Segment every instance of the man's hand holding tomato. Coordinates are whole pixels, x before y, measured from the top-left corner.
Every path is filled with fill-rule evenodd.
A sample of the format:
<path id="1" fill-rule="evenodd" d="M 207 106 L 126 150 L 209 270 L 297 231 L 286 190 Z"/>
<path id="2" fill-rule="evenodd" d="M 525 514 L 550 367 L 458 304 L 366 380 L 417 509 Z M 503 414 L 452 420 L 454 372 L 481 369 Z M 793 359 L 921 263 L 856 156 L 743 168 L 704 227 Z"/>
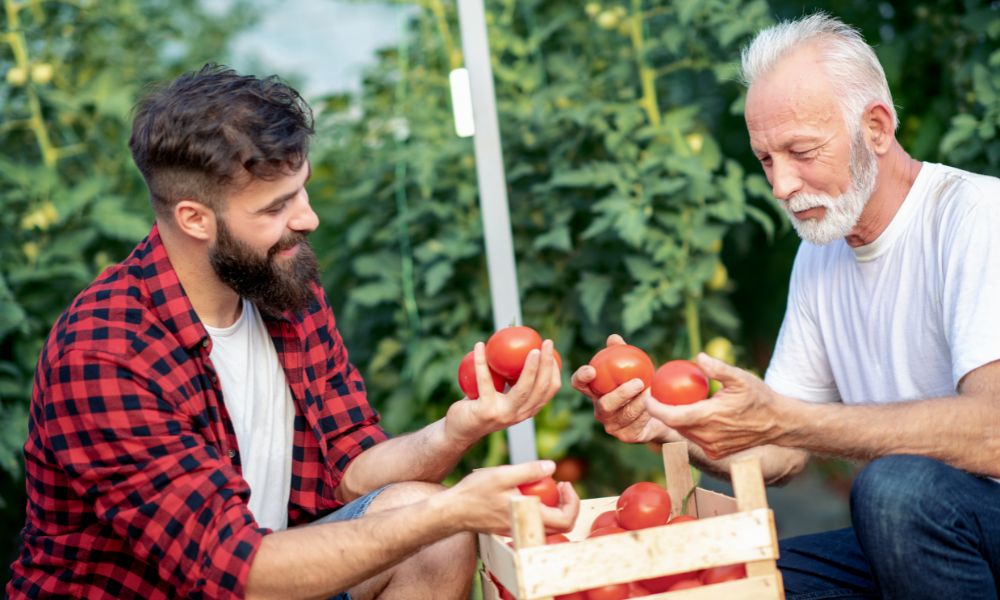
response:
<path id="1" fill-rule="evenodd" d="M 628 381 L 604 396 L 596 397 L 589 386 L 595 375 L 593 367 L 585 365 L 578 368 L 571 381 L 574 388 L 592 400 L 596 419 L 603 424 L 606 432 L 622 441 L 630 443 L 692 441 L 691 458 L 697 466 L 719 477 L 728 477 L 729 468 L 729 456 L 743 449 L 754 448 L 731 459 L 752 455 L 761 458 L 765 480 L 770 484 L 786 481 L 803 469 L 809 458 L 808 452 L 792 448 L 778 448 L 764 440 L 775 439 L 758 432 L 773 432 L 774 425 L 783 423 L 773 408 L 775 404 L 790 401 L 783 397 L 778 398 L 762 381 L 750 374 L 705 355 L 700 355 L 696 362 L 709 377 L 723 383 L 724 389 L 710 399 L 683 406 L 670 406 L 653 399 L 650 389 L 644 389 L 642 380 Z M 614 334 L 607 339 L 608 346 L 626 344 L 620 335 Z M 722 421 L 713 425 L 713 417 Z"/>
<path id="2" fill-rule="evenodd" d="M 723 388 L 707 400 L 677 406 L 661 403 L 647 394 L 643 399 L 646 410 L 656 420 L 673 429 L 702 448 L 708 458 L 715 460 L 751 448 L 780 442 L 786 420 L 783 416 L 783 406 L 792 400 L 779 395 L 753 374 L 702 353 L 696 359 L 697 365 L 711 378 L 722 383 Z"/>
<path id="3" fill-rule="evenodd" d="M 510 535 L 511 529 L 509 499 L 522 495 L 518 488 L 552 475 L 555 469 L 555 463 L 547 460 L 538 461 L 480 469 L 472 472 L 455 485 L 441 493 L 447 499 L 441 509 L 456 511 L 455 518 L 461 521 L 461 529 L 506 535 Z M 559 494 L 559 503 L 554 508 L 540 503 L 540 511 L 546 530 L 550 532 L 562 532 L 571 530 L 579 513 L 580 499 L 569 482 L 560 482 L 557 487 Z"/>
<path id="4" fill-rule="evenodd" d="M 591 399 L 594 405 L 595 418 L 603 424 L 606 432 L 622 441 L 632 443 L 641 443 L 653 441 L 665 441 L 669 436 L 668 428 L 659 420 L 651 419 L 646 407 L 645 398 L 649 397 L 649 391 L 643 381 L 637 378 L 627 381 L 603 396 L 597 396 L 589 386 L 597 374 L 593 366 L 587 364 L 578 368 L 571 378 L 571 384 L 578 391 Z M 615 333 L 607 338 L 607 347 L 625 345 L 623 338 Z"/>
<path id="5" fill-rule="evenodd" d="M 469 446 L 484 436 L 522 421 L 533 416 L 557 393 L 561 386 L 561 374 L 553 354 L 554 348 L 551 340 L 544 340 L 540 351 L 536 349 L 529 351 L 519 376 L 507 392 L 496 391 L 487 361 L 485 344 L 479 341 L 474 348 L 474 360 L 479 396 L 476 400 L 463 399 L 451 405 L 446 415 L 444 425 L 447 438 Z"/>

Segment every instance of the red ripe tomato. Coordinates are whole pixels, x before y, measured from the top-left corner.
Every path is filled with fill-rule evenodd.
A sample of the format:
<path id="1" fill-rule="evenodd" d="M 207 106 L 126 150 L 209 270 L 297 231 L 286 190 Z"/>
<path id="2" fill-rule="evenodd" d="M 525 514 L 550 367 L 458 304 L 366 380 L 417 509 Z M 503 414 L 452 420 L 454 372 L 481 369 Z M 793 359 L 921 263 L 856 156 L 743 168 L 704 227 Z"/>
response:
<path id="1" fill-rule="evenodd" d="M 651 392 L 652 396 L 661 403 L 675 405 L 682 405 L 689 404 L 708 398 L 709 380 L 701 368 L 691 361 L 683 360 L 673 360 L 666 363 L 657 369 L 652 379 Z"/>
<path id="2" fill-rule="evenodd" d="M 554 597 L 554 600 L 587 600 L 586 592 L 582 591 L 577 592 L 573 592 L 568 594 L 558 595 Z"/>
<path id="3" fill-rule="evenodd" d="M 630 597 L 629 583 L 619 583 L 586 590 L 586 596 L 587 600 L 624 600 Z"/>
<path id="4" fill-rule="evenodd" d="M 639 482 L 628 487 L 620 496 L 617 503 L 618 520 L 621 526 L 629 530 L 634 530 L 664 525 L 668 522 L 671 506 L 671 502 L 668 494 L 665 489 L 655 483 L 647 482 Z"/>
<path id="5" fill-rule="evenodd" d="M 572 456 L 568 456 L 561 459 L 556 462 L 556 468 L 553 477 L 560 481 L 566 481 L 573 483 L 581 480 L 586 472 L 587 464 L 585 460 L 581 458 Z"/>
<path id="6" fill-rule="evenodd" d="M 620 526 L 615 525 L 611 525 L 594 529 L 589 533 L 588 538 L 593 538 L 602 536 L 607 535 L 621 533 L 628 531 Z"/>
<path id="7" fill-rule="evenodd" d="M 696 521 L 697 519 L 696 517 L 684 514 L 674 516 L 674 517 L 669 520 L 669 524 L 674 524 L 683 522 Z"/>
<path id="8" fill-rule="evenodd" d="M 707 585 L 727 581 L 742 579 L 747 576 L 745 565 L 741 563 L 710 568 L 703 571 L 700 578 L 703 584 Z"/>
<path id="9" fill-rule="evenodd" d="M 595 378 L 589 384 L 591 391 L 597 396 L 603 396 L 629 380 L 640 378 L 648 388 L 652 379 L 655 367 L 652 361 L 644 351 L 634 346 L 628 345 L 615 345 L 603 349 L 594 355 L 589 364 L 596 370 Z"/>
<path id="10" fill-rule="evenodd" d="M 701 571 L 688 572 L 672 574 L 640 581 L 641 585 L 652 593 L 662 593 L 671 589 L 676 584 L 682 581 L 693 579 L 697 580 Z"/>
<path id="11" fill-rule="evenodd" d="M 563 543 L 569 543 L 570 541 L 566 535 L 559 533 L 547 535 L 545 541 L 546 545 L 558 544 Z"/>
<path id="12" fill-rule="evenodd" d="M 545 478 L 529 483 L 519 485 L 518 488 L 522 494 L 536 496 L 541 500 L 542 504 L 552 507 L 558 506 L 559 502 L 559 494 L 556 481 L 551 477 L 545 477 Z"/>
<path id="13" fill-rule="evenodd" d="M 473 400 L 478 399 L 479 395 L 478 385 L 476 377 L 474 359 L 474 352 L 469 352 L 460 363 L 458 371 L 458 382 L 461 389 L 469 399 Z M 504 392 L 505 381 L 501 376 L 491 370 L 490 372 L 492 377 L 494 388 L 499 392 Z"/>
<path id="14" fill-rule="evenodd" d="M 616 510 L 609 510 L 598 515 L 592 523 L 590 530 L 592 532 L 599 529 L 611 526 L 620 527 Z"/>
<path id="15" fill-rule="evenodd" d="M 487 361 L 491 369 L 508 381 L 516 382 L 522 370 L 527 356 L 532 349 L 540 349 L 542 345 L 542 338 L 534 329 L 524 326 L 515 326 L 502 329 L 494 333 L 486 343 L 486 353 Z"/>
<path id="16" fill-rule="evenodd" d="M 699 578 L 695 576 L 678 581 L 669 587 L 667 591 L 674 591 L 702 587 L 702 583 Z"/>
<path id="17" fill-rule="evenodd" d="M 561 374 L 562 368 L 562 360 L 560 355 L 557 350 L 553 347 L 553 357 L 557 365 L 557 367 Z"/>

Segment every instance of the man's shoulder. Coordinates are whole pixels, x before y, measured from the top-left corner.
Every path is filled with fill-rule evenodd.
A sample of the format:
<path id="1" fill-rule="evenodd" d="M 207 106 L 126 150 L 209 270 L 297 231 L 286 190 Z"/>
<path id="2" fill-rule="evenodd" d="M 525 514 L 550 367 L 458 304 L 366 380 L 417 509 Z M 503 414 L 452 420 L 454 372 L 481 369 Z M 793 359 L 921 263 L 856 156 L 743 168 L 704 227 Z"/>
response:
<path id="1" fill-rule="evenodd" d="M 91 352 L 119 355 L 134 355 L 143 351 L 152 344 L 167 337 L 167 330 L 152 309 L 153 303 L 142 264 L 133 255 L 121 263 L 108 267 L 86 288 L 79 293 L 60 317 L 52 329 L 45 351 L 50 360 L 72 351 Z"/>
<path id="2" fill-rule="evenodd" d="M 930 180 L 925 189 L 932 199 L 937 200 L 937 205 L 943 208 L 956 208 L 980 210 L 989 210 L 1000 207 L 1000 178 L 984 174 L 976 173 L 945 165 L 925 163 L 925 168 L 930 169 Z"/>

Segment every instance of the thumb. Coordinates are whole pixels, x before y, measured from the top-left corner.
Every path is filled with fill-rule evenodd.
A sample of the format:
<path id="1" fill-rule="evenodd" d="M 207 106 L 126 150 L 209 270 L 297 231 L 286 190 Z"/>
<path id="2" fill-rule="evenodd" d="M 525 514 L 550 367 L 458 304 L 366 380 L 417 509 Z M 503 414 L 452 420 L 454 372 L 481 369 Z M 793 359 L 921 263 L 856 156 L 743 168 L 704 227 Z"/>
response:
<path id="1" fill-rule="evenodd" d="M 506 487 L 515 487 L 519 485 L 536 481 L 553 474 L 555 470 L 555 465 L 554 461 L 548 460 L 536 460 L 523 463 L 501 467 L 501 475 L 500 479 Z"/>
<path id="2" fill-rule="evenodd" d="M 703 352 L 696 357 L 696 363 L 706 374 L 710 379 L 714 379 L 720 381 L 725 386 L 730 383 L 734 383 L 742 380 L 743 376 L 743 371 Z"/>

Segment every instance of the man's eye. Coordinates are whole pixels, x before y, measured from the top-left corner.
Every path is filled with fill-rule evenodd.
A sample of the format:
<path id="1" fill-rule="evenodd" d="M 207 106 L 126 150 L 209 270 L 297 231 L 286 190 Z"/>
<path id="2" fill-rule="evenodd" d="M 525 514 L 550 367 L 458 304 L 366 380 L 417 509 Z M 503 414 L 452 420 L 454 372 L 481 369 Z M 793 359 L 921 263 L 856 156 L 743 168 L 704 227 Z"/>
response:
<path id="1" fill-rule="evenodd" d="M 793 157 L 798 159 L 809 158 L 814 155 L 816 148 L 802 151 L 792 151 L 791 154 Z"/>
<path id="2" fill-rule="evenodd" d="M 762 165 L 766 166 L 770 165 L 772 161 L 770 156 L 765 156 L 761 157 L 758 157 L 758 159 Z"/>

